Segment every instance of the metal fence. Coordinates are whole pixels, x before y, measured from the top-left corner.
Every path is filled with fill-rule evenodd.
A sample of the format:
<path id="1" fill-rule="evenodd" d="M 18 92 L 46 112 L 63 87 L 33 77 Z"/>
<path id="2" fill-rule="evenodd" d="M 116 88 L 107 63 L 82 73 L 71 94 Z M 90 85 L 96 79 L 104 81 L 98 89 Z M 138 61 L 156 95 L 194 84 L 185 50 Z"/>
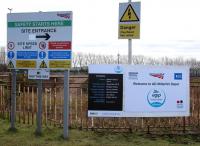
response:
<path id="1" fill-rule="evenodd" d="M 70 117 L 69 119 L 70 127 L 74 128 L 103 130 L 126 131 L 133 132 L 135 131 L 151 133 L 198 133 L 200 129 L 200 77 L 192 77 L 190 81 L 190 111 L 191 115 L 188 117 L 159 118 L 92 118 L 87 118 L 87 96 L 88 92 L 87 85 L 88 75 L 70 75 Z M 43 126 L 47 126 L 49 125 L 62 127 L 63 123 L 63 73 L 51 75 L 51 79 L 43 82 Z M 28 124 L 33 125 L 35 124 L 37 108 L 37 89 L 36 82 L 27 79 L 27 77 L 23 74 L 18 74 L 17 79 L 17 104 L 16 108 L 17 110 L 17 114 L 16 121 L 23 124 Z M 10 118 L 10 84 L 11 78 L 10 74 L 0 75 L 0 118 Z"/>

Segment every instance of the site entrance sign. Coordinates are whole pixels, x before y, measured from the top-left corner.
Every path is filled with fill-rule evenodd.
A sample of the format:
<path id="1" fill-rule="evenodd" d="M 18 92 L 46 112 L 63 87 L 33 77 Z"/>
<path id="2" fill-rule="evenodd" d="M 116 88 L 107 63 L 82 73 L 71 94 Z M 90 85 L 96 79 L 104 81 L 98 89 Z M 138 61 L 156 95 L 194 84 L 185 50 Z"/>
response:
<path id="1" fill-rule="evenodd" d="M 38 89 L 37 96 L 38 94 L 38 108 L 36 120 L 37 126 L 36 133 L 41 135 L 42 123 L 42 96 L 43 92 L 42 87 L 42 79 L 49 79 L 50 75 L 50 70 L 64 70 L 64 93 L 63 124 L 64 128 L 63 133 L 63 137 L 66 139 L 68 135 L 69 99 L 69 69 L 71 68 L 72 48 L 72 11 L 58 11 L 56 12 L 47 12 L 25 13 L 13 13 L 7 14 L 7 48 L 8 68 L 12 70 L 13 74 L 12 78 L 12 82 L 11 115 L 11 127 L 14 128 L 14 124 L 16 115 L 16 69 L 28 69 L 29 79 L 37 79 L 38 81 L 37 85 Z"/>
<path id="2" fill-rule="evenodd" d="M 135 66 L 127 65 L 89 65 L 89 75 L 88 116 L 93 117 L 168 117 L 185 116 L 189 116 L 189 76 L 189 68 L 184 66 Z"/>
<path id="3" fill-rule="evenodd" d="M 8 42 L 7 46 L 8 54 L 7 53 L 8 59 L 8 67 L 11 69 L 67 69 L 71 67 L 71 61 L 72 55 L 71 51 L 72 43 L 72 12 L 68 11 L 63 11 L 61 12 L 49 12 L 27 13 L 11 13 L 7 15 L 7 30 L 8 34 L 7 38 Z"/>

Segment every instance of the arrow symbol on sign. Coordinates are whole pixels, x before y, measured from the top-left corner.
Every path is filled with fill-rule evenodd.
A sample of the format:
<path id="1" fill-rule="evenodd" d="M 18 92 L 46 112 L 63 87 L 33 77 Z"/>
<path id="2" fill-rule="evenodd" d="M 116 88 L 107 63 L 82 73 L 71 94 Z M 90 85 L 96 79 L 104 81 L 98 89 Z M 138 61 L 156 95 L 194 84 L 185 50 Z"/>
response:
<path id="1" fill-rule="evenodd" d="M 48 40 L 50 37 L 51 36 L 47 33 L 44 34 L 46 35 L 37 35 L 36 38 L 45 38 L 45 40 Z"/>

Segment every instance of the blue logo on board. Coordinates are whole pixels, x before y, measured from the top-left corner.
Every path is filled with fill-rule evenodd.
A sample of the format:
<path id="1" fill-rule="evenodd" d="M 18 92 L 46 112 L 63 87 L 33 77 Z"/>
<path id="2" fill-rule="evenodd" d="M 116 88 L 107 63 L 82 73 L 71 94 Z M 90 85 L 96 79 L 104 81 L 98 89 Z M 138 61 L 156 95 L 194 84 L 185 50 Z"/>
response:
<path id="1" fill-rule="evenodd" d="M 182 80 L 182 73 L 174 73 L 174 80 Z"/>
<path id="2" fill-rule="evenodd" d="M 122 73 L 123 70 L 121 66 L 117 65 L 114 69 L 115 72 L 118 73 Z"/>
<path id="3" fill-rule="evenodd" d="M 14 52 L 13 51 L 9 51 L 7 55 L 9 59 L 13 59 L 14 57 Z"/>
<path id="4" fill-rule="evenodd" d="M 39 58 L 42 59 L 46 58 L 46 52 L 42 51 L 43 52 L 39 52 Z"/>
<path id="5" fill-rule="evenodd" d="M 162 106 L 165 102 L 166 98 L 166 96 L 164 92 L 164 91 L 156 89 L 153 89 L 152 91 L 151 89 L 147 95 L 147 100 L 150 106 L 157 108 Z"/>

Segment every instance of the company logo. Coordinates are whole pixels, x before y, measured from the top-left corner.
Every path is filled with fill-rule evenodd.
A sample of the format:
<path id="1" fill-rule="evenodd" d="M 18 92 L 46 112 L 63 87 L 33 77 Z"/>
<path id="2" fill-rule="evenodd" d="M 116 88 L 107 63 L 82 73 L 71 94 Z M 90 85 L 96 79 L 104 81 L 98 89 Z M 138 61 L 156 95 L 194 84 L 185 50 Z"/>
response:
<path id="1" fill-rule="evenodd" d="M 149 75 L 160 79 L 164 79 L 164 73 L 150 73 Z"/>
<path id="2" fill-rule="evenodd" d="M 138 80 L 138 72 L 128 72 L 129 79 Z"/>
<path id="3" fill-rule="evenodd" d="M 180 108 L 178 109 L 183 108 L 183 100 L 177 100 L 176 105 L 177 103 L 177 108 Z"/>
<path id="4" fill-rule="evenodd" d="M 174 80 L 182 80 L 182 73 L 174 73 Z"/>
<path id="5" fill-rule="evenodd" d="M 151 89 L 147 95 L 147 100 L 150 106 L 158 108 L 156 107 L 160 107 L 165 103 L 166 97 L 165 93 L 161 90 L 155 89 L 152 90 Z"/>
<path id="6" fill-rule="evenodd" d="M 115 67 L 114 70 L 116 73 L 122 73 L 123 70 L 121 66 L 120 67 L 119 65 Z"/>
<path id="7" fill-rule="evenodd" d="M 58 13 L 57 16 L 68 19 L 70 19 L 70 13 Z"/>
<path id="8" fill-rule="evenodd" d="M 90 112 L 90 115 L 98 115 L 98 113 L 96 112 Z"/>

